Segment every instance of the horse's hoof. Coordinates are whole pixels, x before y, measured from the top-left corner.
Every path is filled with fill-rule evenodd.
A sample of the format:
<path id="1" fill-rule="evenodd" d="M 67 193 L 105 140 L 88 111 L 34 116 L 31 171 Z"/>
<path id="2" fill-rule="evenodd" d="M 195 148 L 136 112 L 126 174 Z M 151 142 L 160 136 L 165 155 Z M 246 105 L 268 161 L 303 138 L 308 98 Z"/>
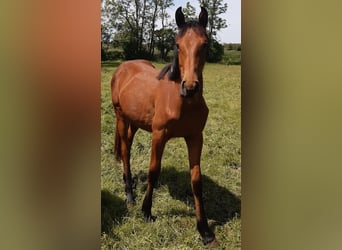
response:
<path id="1" fill-rule="evenodd" d="M 129 207 L 135 206 L 136 204 L 135 200 L 134 199 L 130 200 L 131 199 L 126 199 L 125 203 L 126 201 L 126 206 Z"/>
<path id="2" fill-rule="evenodd" d="M 148 215 L 144 215 L 144 219 L 146 223 L 150 222 L 154 222 L 156 220 L 156 216 Z"/>
<path id="3" fill-rule="evenodd" d="M 219 247 L 219 244 L 217 240 L 216 239 L 215 237 L 212 241 L 207 243 L 206 246 L 209 248 L 215 248 Z"/>
<path id="4" fill-rule="evenodd" d="M 126 201 L 126 206 L 129 207 L 134 206 L 136 203 L 132 193 L 128 192 L 126 194 L 126 198 L 125 203 Z"/>
<path id="5" fill-rule="evenodd" d="M 216 239 L 214 234 L 209 234 L 211 235 L 205 235 L 202 240 L 203 240 L 204 245 L 207 245 L 209 247 L 217 247 L 219 245 Z"/>

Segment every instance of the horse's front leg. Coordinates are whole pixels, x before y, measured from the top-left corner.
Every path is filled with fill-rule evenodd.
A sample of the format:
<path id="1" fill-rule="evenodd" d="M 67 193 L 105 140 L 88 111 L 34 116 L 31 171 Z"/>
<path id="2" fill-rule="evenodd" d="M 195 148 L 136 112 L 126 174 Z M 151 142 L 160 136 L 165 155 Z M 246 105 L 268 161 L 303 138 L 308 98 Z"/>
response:
<path id="1" fill-rule="evenodd" d="M 152 132 L 152 142 L 151 155 L 150 166 L 148 174 L 148 182 L 146 194 L 143 203 L 142 209 L 144 216 L 145 220 L 148 221 L 155 220 L 155 216 L 154 218 L 151 213 L 152 201 L 153 189 L 156 182 L 159 176 L 161 168 L 161 160 L 164 148 L 167 141 L 164 131 L 165 130 L 158 130 Z"/>
<path id="2" fill-rule="evenodd" d="M 198 134 L 198 135 L 185 138 L 188 149 L 190 169 L 191 179 L 191 185 L 194 197 L 195 206 L 196 212 L 197 228 L 205 244 L 209 243 L 215 240 L 215 236 L 213 232 L 209 229 L 207 219 L 204 211 L 202 195 L 202 185 L 201 176 L 200 161 L 203 142 L 203 137 L 202 133 Z"/>

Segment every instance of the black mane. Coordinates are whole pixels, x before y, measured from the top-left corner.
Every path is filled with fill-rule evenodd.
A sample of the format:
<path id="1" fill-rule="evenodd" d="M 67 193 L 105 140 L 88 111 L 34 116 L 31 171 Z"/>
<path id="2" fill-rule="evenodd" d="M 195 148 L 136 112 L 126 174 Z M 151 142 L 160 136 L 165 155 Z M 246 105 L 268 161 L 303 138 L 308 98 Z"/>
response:
<path id="1" fill-rule="evenodd" d="M 174 81 L 179 81 L 181 77 L 180 74 L 179 64 L 178 59 L 178 50 L 177 46 L 175 46 L 174 51 L 173 61 L 172 63 L 167 65 L 162 69 L 157 77 L 158 80 L 161 80 L 165 76 L 167 72 L 169 72 L 168 77 L 169 80 Z M 185 34 L 188 29 L 193 29 L 197 31 L 199 33 L 203 35 L 207 36 L 206 31 L 197 21 L 190 21 L 186 23 L 179 29 L 178 35 L 177 33 L 177 38 L 180 37 L 184 36 Z"/>
<path id="2" fill-rule="evenodd" d="M 173 62 L 167 65 L 162 69 L 157 78 L 159 80 L 161 80 L 166 74 L 168 71 L 168 79 L 171 81 L 176 81 L 180 80 L 180 74 L 178 58 L 178 49 L 175 45 L 174 52 Z"/>
<path id="3" fill-rule="evenodd" d="M 162 80 L 160 79 L 164 78 L 165 74 L 171 69 L 172 65 L 171 63 L 169 64 L 168 64 L 162 69 L 157 77 L 158 80 Z"/>

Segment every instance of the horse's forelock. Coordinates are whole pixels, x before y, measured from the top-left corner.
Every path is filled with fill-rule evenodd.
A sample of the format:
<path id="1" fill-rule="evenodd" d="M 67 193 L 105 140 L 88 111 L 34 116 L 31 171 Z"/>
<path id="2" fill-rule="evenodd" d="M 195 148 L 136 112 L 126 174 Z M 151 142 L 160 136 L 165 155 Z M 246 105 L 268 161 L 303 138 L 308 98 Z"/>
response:
<path id="1" fill-rule="evenodd" d="M 207 36 L 206 31 L 206 30 L 199 22 L 195 21 L 189 21 L 179 29 L 179 31 L 177 35 L 177 37 L 181 37 L 185 35 L 185 34 L 188 29 L 192 29 L 194 30 L 201 35 Z"/>

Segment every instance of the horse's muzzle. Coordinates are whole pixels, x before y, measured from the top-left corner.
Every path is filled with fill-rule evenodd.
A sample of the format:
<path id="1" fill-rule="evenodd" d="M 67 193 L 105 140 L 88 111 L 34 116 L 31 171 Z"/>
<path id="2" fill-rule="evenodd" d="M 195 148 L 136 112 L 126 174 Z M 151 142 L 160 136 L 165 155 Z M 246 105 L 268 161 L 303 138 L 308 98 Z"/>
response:
<path id="1" fill-rule="evenodd" d="M 180 91 L 180 95 L 183 97 L 193 97 L 199 90 L 199 82 L 197 81 L 196 80 L 195 84 L 192 88 L 186 87 L 185 81 L 183 81 L 181 82 Z"/>

